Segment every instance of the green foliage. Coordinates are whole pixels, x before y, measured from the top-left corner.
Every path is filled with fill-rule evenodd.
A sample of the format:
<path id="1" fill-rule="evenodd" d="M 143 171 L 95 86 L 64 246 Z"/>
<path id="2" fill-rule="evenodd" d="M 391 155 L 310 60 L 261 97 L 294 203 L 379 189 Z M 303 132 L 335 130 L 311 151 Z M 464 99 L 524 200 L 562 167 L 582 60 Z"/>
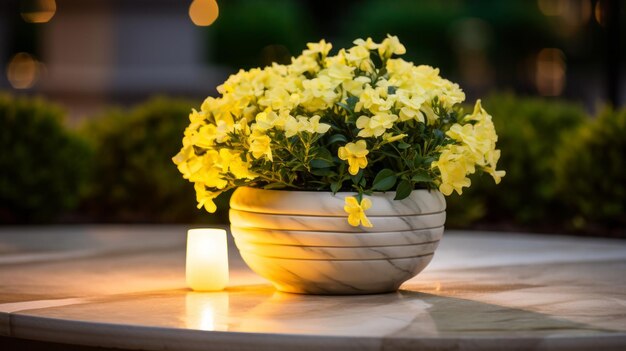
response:
<path id="1" fill-rule="evenodd" d="M 195 194 L 193 185 L 181 178 L 177 170 L 171 166 L 171 156 L 175 154 L 180 147 L 180 137 L 189 121 L 188 115 L 194 102 L 190 101 L 162 98 L 155 98 L 129 111 L 112 111 L 85 125 L 85 133 L 89 135 L 96 153 L 96 162 L 90 191 L 85 205 L 99 220 L 108 221 L 141 222 L 184 222 L 205 221 L 222 222 L 226 221 L 226 205 L 222 204 L 222 212 L 214 215 L 208 215 L 195 207 Z"/>
<path id="2" fill-rule="evenodd" d="M 600 116 L 567 135 L 557 153 L 555 165 L 557 185 L 559 197 L 565 200 L 577 214 L 573 224 L 583 229 L 586 227 L 621 228 L 623 234 L 626 223 L 626 108 L 615 112 L 607 108 Z"/>
<path id="3" fill-rule="evenodd" d="M 383 138 L 364 139 L 370 152 L 367 156 L 369 165 L 354 176 L 348 172 L 346 162 L 338 157 L 340 147 L 345 146 L 340 142 L 349 138 L 342 134 L 314 134 L 306 132 L 300 132 L 288 138 L 282 130 L 271 130 L 267 132 L 273 143 L 272 150 L 273 158 L 271 162 L 264 158 L 251 160 L 252 168 L 259 177 L 248 186 L 260 186 L 266 189 L 289 189 L 333 191 L 356 191 L 370 195 L 374 191 L 385 191 L 396 190 L 402 183 L 401 194 L 408 196 L 407 189 L 422 188 L 436 189 L 434 181 L 437 172 L 431 166 L 432 161 L 437 158 L 439 147 L 452 141 L 442 137 L 450 125 L 450 116 L 456 116 L 457 111 L 448 111 L 442 106 L 436 108 L 438 119 L 431 125 L 412 120 L 397 123 L 387 131 L 394 135 L 405 135 L 401 142 L 413 147 L 401 147 L 400 141 L 393 141 Z M 350 134 L 350 140 L 359 132 L 355 125 L 356 113 L 337 106 L 321 118 L 331 123 L 331 129 Z M 247 137 L 233 132 L 228 147 L 237 150 L 246 150 L 250 148 Z M 392 113 L 400 113 L 393 108 Z M 232 182 L 236 181 L 234 175 Z"/>
<path id="4" fill-rule="evenodd" d="M 63 126 L 64 112 L 57 107 L 38 99 L 26 98 L 17 98 L 0 93 L 0 170 L 0 223 L 36 223 L 53 221 L 61 214 L 75 206 L 84 187 L 91 160 L 91 153 L 86 143 Z"/>
<path id="5" fill-rule="evenodd" d="M 519 59 L 543 47 L 555 45 L 547 20 L 534 5 L 524 1 L 485 1 L 473 2 L 469 1 L 405 0 L 367 0 L 356 3 L 349 16 L 343 18 L 340 36 L 345 41 L 335 40 L 341 45 L 346 46 L 352 38 L 369 36 L 376 39 L 390 33 L 398 36 L 407 47 L 407 60 L 411 60 L 417 64 L 427 64 L 439 67 L 446 75 L 457 75 L 458 59 L 454 53 L 463 54 L 463 50 L 483 50 L 490 57 L 494 57 L 501 66 L 497 68 L 505 72 L 515 69 Z"/>
<path id="6" fill-rule="evenodd" d="M 448 223 L 453 226 L 466 226 L 482 218 L 492 221 L 503 221 L 515 223 L 519 225 L 538 225 L 561 220 L 565 214 L 563 210 L 563 204 L 556 192 L 554 169 L 555 151 L 562 142 L 564 135 L 586 121 L 587 117 L 582 107 L 575 104 L 538 98 L 523 98 L 508 94 L 496 94 L 486 98 L 483 104 L 492 115 L 498 136 L 498 148 L 502 150 L 498 168 L 506 170 L 507 174 L 496 188 L 492 182 L 474 178 L 472 186 L 460 197 L 456 196 L 448 198 L 449 217 Z"/>
<path id="7" fill-rule="evenodd" d="M 304 43 L 311 39 L 311 23 L 303 4 L 297 1 L 281 0 L 231 0 L 220 2 L 220 16 L 214 24 L 207 29 L 211 43 L 210 47 L 215 51 L 208 52 L 208 57 L 213 59 L 212 62 L 236 68 L 248 68 L 268 65 L 273 62 L 288 63 L 293 53 L 300 51 Z"/>

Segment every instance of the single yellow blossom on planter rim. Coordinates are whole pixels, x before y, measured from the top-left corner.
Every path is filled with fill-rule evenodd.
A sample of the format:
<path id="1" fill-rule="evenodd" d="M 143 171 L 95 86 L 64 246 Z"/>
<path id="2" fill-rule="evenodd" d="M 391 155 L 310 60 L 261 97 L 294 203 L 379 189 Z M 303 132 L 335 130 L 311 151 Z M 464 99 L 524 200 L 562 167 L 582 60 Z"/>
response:
<path id="1" fill-rule="evenodd" d="M 349 165 L 349 173 L 352 175 L 356 175 L 359 171 L 359 169 L 367 167 L 368 162 L 366 156 L 369 152 L 367 149 L 367 143 L 363 140 L 359 140 L 355 143 L 349 143 L 344 146 L 338 149 L 338 157 L 342 160 L 347 160 Z"/>
<path id="2" fill-rule="evenodd" d="M 372 201 L 368 198 L 362 198 L 360 205 L 358 201 L 355 197 L 345 197 L 345 204 L 344 209 L 348 214 L 348 221 L 350 225 L 354 226 L 373 227 L 372 223 L 370 221 L 366 216 L 365 211 L 372 207 Z"/>

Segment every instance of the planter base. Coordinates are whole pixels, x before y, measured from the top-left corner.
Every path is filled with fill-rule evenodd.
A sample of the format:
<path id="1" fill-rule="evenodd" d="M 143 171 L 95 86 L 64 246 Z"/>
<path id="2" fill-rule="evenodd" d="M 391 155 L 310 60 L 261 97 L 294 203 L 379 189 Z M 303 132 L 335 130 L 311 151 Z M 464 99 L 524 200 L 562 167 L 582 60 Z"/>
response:
<path id="1" fill-rule="evenodd" d="M 353 227 L 347 223 L 347 215 L 342 207 L 346 197 L 354 194 L 339 193 L 335 196 L 329 193 L 280 191 L 240 188 L 231 197 L 231 231 L 243 259 L 252 270 L 272 282 L 279 291 L 298 294 L 349 295 L 386 293 L 396 291 L 402 283 L 420 273 L 431 261 L 443 233 L 443 225 L 445 221 L 445 201 L 439 191 L 415 190 L 407 200 L 393 201 L 394 193 L 374 194 L 371 198 L 373 204 L 372 211 L 367 213 L 373 224 L 373 228 Z"/>

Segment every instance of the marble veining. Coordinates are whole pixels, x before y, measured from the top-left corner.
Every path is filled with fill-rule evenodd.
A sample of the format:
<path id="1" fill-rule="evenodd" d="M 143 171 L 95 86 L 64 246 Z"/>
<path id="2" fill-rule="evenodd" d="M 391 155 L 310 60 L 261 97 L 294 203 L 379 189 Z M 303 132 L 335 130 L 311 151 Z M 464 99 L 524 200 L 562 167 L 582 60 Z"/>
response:
<path id="1" fill-rule="evenodd" d="M 419 229 L 439 227 L 444 225 L 446 216 L 446 212 L 440 212 L 431 214 L 404 216 L 389 216 L 369 217 L 373 227 L 351 226 L 347 220 L 347 215 L 343 217 L 331 217 L 277 214 L 255 213 L 232 209 L 229 212 L 231 222 L 238 227 L 280 230 L 294 230 L 315 231 L 338 232 L 348 233 L 405 231 Z"/>
<path id="2" fill-rule="evenodd" d="M 349 247 L 304 246 L 287 245 L 261 244 L 248 244 L 247 242 L 235 240 L 237 246 L 240 251 L 245 251 L 259 256 L 280 258 L 303 259 L 334 259 L 338 260 L 343 259 L 348 260 L 371 259 L 385 259 L 390 257 L 399 258 L 411 257 L 433 253 L 438 245 L 438 241 L 409 245 L 391 246 Z"/>
<path id="3" fill-rule="evenodd" d="M 236 190 L 231 198 L 230 207 L 237 210 L 260 213 L 298 215 L 346 217 L 344 206 L 346 197 L 357 195 L 353 192 L 340 192 L 335 195 L 329 192 L 296 191 L 267 190 L 245 187 L 241 187 Z M 402 200 L 394 200 L 396 192 L 375 193 L 370 196 L 364 195 L 372 201 L 372 206 L 367 212 L 369 216 L 406 216 L 444 212 L 446 208 L 445 198 L 439 191 L 415 190 L 408 197 Z"/>
<path id="4" fill-rule="evenodd" d="M 184 237 L 187 227 L 93 227 L 35 228 L 0 228 L 0 256 L 30 252 L 35 258 L 31 261 L 0 261 L 0 335 L 22 338 L 102 347 L 153 350 L 416 350 L 625 350 L 626 343 L 626 241 L 500 233 L 446 231 L 432 263 L 418 276 L 403 284 L 397 293 L 351 296 L 322 296 L 281 293 L 248 269 L 230 241 L 231 284 L 224 292 L 196 293 L 184 288 Z M 94 250 L 91 256 L 75 256 L 72 251 Z M 66 252 L 66 259 L 45 256 L 52 252 Z M 41 242 L 54 241 L 49 250 Z M 53 239 L 47 238 L 48 230 L 53 230 Z"/>
<path id="5" fill-rule="evenodd" d="M 311 246 L 344 247 L 372 247 L 421 244 L 427 242 L 439 241 L 442 237 L 444 230 L 443 226 L 432 228 L 405 231 L 385 232 L 363 232 L 356 235 L 353 233 L 348 233 L 284 230 L 275 230 L 248 228 L 244 228 L 232 225 L 231 230 L 234 237 L 240 240 L 250 243 L 284 245 Z"/>

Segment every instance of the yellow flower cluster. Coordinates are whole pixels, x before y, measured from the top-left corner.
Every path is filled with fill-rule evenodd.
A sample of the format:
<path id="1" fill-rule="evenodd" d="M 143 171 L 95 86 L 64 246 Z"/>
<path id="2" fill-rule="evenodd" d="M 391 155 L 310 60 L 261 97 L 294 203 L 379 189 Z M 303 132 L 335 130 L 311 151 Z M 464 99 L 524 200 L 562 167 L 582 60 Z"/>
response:
<path id="1" fill-rule="evenodd" d="M 482 107 L 479 99 L 472 114 L 465 117 L 463 122 L 468 124 L 453 124 L 446 134 L 458 143 L 442 147 L 440 158 L 432 163 L 432 167 L 438 168 L 440 173 L 439 189 L 445 195 L 449 195 L 454 191 L 462 195 L 462 188 L 471 186 L 471 182 L 467 175 L 474 173 L 477 165 L 492 176 L 497 185 L 505 174 L 505 171 L 496 171 L 496 165 L 500 155 L 500 150 L 495 149 L 497 139 L 497 135 L 490 115 Z"/>
<path id="2" fill-rule="evenodd" d="M 396 57 L 407 51 L 396 36 L 388 36 L 378 44 L 370 38 L 356 40 L 353 47 L 339 50 L 335 55 L 329 55 L 333 45 L 323 40 L 317 43 L 309 43 L 300 56 L 294 57 L 288 65 L 273 64 L 267 67 L 238 71 L 217 88 L 221 96 L 206 98 L 199 111 L 193 110 L 189 116 L 190 123 L 184 133 L 182 150 L 172 159 L 184 178 L 194 183 L 199 207 L 213 213 L 216 208 L 213 200 L 221 193 L 241 185 L 282 187 L 311 190 L 312 184 L 326 184 L 332 189 L 341 189 L 351 176 L 358 180 L 357 191 L 372 190 L 373 170 L 389 166 L 373 166 L 394 151 L 399 158 L 407 157 L 409 149 L 425 141 L 415 137 L 417 130 L 441 129 L 452 142 L 435 150 L 419 149 L 423 152 L 436 152 L 439 156 L 427 171 L 434 175 L 430 184 L 437 185 L 445 195 L 470 185 L 468 176 L 478 166 L 490 173 L 497 181 L 504 173 L 494 169 L 500 153 L 495 148 L 496 135 L 490 117 L 478 104 L 474 113 L 448 128 L 442 121 L 442 111 L 449 111 L 466 98 L 458 85 L 440 76 L 437 68 L 415 64 Z M 369 223 L 363 212 L 372 204 L 349 202 L 346 207 L 351 223 L 365 225 Z M 409 175 L 417 169 L 402 170 L 411 186 L 416 184 Z M 406 160 L 396 164 L 414 164 Z"/>

